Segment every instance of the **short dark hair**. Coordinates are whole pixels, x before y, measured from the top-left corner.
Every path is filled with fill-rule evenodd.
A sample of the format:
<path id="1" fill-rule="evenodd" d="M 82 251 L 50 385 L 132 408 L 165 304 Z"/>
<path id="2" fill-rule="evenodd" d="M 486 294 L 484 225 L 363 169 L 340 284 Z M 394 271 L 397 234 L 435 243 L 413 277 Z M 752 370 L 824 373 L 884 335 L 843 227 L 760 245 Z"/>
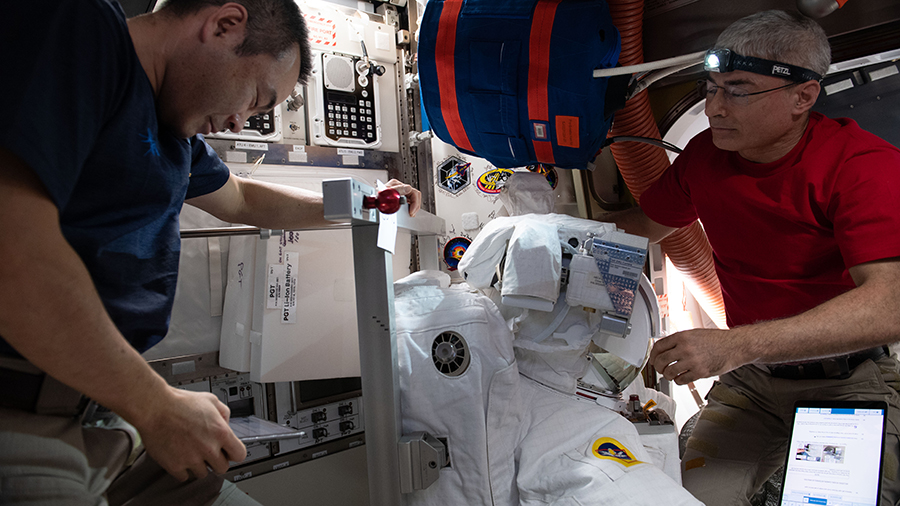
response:
<path id="1" fill-rule="evenodd" d="M 261 54 L 268 54 L 278 58 L 295 44 L 299 44 L 301 63 L 298 82 L 305 84 L 310 76 L 312 67 L 312 58 L 307 25 L 297 4 L 292 0 L 166 0 L 161 9 L 179 17 L 194 13 L 207 6 L 220 6 L 231 1 L 244 6 L 248 13 L 247 29 L 245 39 L 236 49 L 236 53 L 241 56 L 251 56 Z"/>

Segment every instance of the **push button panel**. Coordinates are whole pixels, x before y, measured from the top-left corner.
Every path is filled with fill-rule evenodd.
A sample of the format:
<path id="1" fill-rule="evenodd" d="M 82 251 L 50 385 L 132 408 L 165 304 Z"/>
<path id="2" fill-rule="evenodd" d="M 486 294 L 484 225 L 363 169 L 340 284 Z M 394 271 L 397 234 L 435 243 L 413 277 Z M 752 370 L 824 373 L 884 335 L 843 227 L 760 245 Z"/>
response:
<path id="1" fill-rule="evenodd" d="M 325 135 L 330 139 L 337 142 L 344 140 L 350 140 L 361 141 L 366 144 L 378 143 L 377 114 L 373 99 L 375 94 L 374 79 L 358 79 L 358 85 L 353 92 L 335 90 L 322 86 L 325 111 Z M 355 72 L 360 71 L 354 66 Z M 357 77 L 365 77 L 363 74 Z"/>

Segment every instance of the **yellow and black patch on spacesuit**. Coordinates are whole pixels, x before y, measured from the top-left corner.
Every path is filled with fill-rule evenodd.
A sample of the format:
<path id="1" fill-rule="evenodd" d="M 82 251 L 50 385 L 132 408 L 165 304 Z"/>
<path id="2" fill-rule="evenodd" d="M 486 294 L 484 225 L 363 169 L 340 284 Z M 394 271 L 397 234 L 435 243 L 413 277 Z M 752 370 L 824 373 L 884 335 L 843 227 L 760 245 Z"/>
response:
<path id="1" fill-rule="evenodd" d="M 599 459 L 606 459 L 615 461 L 627 467 L 634 465 L 644 463 L 635 458 L 633 454 L 623 445 L 614 439 L 610 438 L 598 438 L 592 445 L 592 454 Z"/>

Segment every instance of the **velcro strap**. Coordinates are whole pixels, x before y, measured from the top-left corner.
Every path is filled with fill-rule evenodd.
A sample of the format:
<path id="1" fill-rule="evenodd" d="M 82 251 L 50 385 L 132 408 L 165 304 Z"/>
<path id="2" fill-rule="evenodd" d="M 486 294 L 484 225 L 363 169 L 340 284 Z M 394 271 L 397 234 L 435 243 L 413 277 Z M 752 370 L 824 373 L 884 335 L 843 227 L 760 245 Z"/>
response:
<path id="1" fill-rule="evenodd" d="M 468 137 L 460 116 L 457 94 L 456 71 L 455 65 L 457 22 L 464 0 L 444 0 L 442 10 L 440 15 L 435 47 L 435 61 L 440 98 L 441 110 L 445 124 L 450 135 L 456 145 L 461 148 L 470 151 L 474 151 Z"/>
<path id="2" fill-rule="evenodd" d="M 532 131 L 532 144 L 535 156 L 541 163 L 555 164 L 550 132 L 548 86 L 550 67 L 550 46 L 554 20 L 557 8 L 561 0 L 540 0 L 535 7 L 530 34 L 527 100 L 529 120 Z"/>

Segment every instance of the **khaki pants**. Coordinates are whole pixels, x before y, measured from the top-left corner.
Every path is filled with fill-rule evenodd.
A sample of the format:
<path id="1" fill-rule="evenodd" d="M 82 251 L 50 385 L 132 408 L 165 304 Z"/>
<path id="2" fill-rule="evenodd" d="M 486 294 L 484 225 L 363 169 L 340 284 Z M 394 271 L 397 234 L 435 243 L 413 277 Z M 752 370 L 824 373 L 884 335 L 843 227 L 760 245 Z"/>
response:
<path id="1" fill-rule="evenodd" d="M 785 461 L 795 400 L 884 400 L 889 404 L 886 441 L 883 465 L 881 506 L 900 506 L 900 481 L 898 477 L 900 410 L 900 364 L 892 358 L 884 357 L 875 362 L 867 361 L 855 368 L 848 379 L 796 380 L 774 378 L 756 366 L 745 366 L 723 375 L 710 391 L 707 406 L 703 409 L 690 437 L 682 462 L 683 485 L 708 506 L 750 505 L 750 499 Z"/>
<path id="2" fill-rule="evenodd" d="M 122 430 L 84 427 L 78 418 L 62 416 L 41 415 L 13 409 L 0 409 L 0 504 L 25 504 L 37 506 L 126 505 L 235 505 L 260 506 L 231 483 L 212 473 L 203 479 L 179 483 L 144 454 L 132 466 L 124 468 L 133 448 L 131 435 Z"/>

